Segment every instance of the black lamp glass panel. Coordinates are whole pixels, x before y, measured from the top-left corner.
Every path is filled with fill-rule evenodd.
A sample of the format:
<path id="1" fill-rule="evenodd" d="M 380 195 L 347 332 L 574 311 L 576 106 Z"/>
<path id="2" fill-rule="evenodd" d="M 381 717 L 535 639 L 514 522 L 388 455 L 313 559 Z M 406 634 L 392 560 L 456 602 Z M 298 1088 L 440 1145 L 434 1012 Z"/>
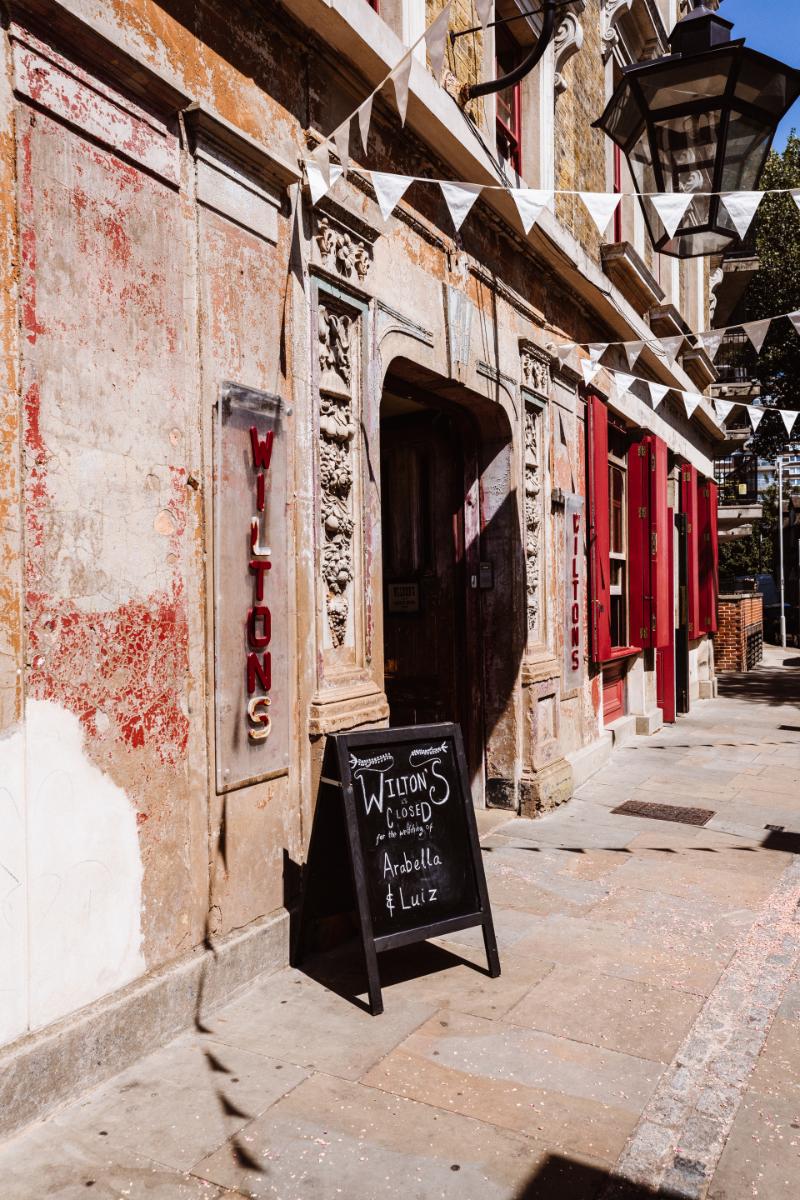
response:
<path id="1" fill-rule="evenodd" d="M 635 71 L 638 86 L 649 109 L 656 115 L 658 110 L 704 102 L 719 102 L 726 89 L 734 57 L 731 53 L 718 54 L 702 56 L 703 61 L 698 61 L 701 55 L 686 63 L 674 59 L 670 66 L 668 59 L 660 70 Z"/>
<path id="2" fill-rule="evenodd" d="M 772 130 L 763 124 L 739 113 L 732 112 L 729 121 L 726 149 L 720 187 L 721 191 L 754 190 L 765 158 L 772 135 Z"/>
<path id="3" fill-rule="evenodd" d="M 625 148 L 632 138 L 639 135 L 644 123 L 644 115 L 627 84 L 623 84 L 611 102 L 605 114 L 606 123 L 603 127 L 615 143 Z"/>
<path id="4" fill-rule="evenodd" d="M 720 129 L 720 111 L 714 111 L 677 117 L 654 124 L 654 133 L 664 186 L 662 190 L 686 192 L 714 191 L 714 173 Z"/>
<path id="5" fill-rule="evenodd" d="M 796 92 L 788 93 L 789 81 L 786 75 L 774 72 L 772 60 L 767 59 L 760 61 L 760 57 L 753 59 L 743 58 L 734 92 L 734 101 L 758 107 L 771 117 L 780 119 L 789 104 L 793 102 Z"/>

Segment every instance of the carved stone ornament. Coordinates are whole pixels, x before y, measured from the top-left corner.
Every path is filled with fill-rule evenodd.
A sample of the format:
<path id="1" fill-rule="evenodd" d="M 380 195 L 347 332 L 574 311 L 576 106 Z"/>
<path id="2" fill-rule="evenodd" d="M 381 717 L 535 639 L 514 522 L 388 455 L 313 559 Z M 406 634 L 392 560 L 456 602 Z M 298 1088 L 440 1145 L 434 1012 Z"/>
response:
<path id="1" fill-rule="evenodd" d="M 345 641 L 349 608 L 348 590 L 353 578 L 353 539 L 352 492 L 353 476 L 352 443 L 356 430 L 351 396 L 348 391 L 334 395 L 321 389 L 330 376 L 351 384 L 350 317 L 333 312 L 319 305 L 319 357 L 321 382 L 320 403 L 320 471 L 322 539 L 322 572 L 326 587 L 326 609 L 333 645 L 339 648 Z"/>
<path id="2" fill-rule="evenodd" d="M 543 396 L 549 396 L 551 384 L 551 369 L 549 356 L 531 347 L 523 347 L 521 351 L 521 373 L 523 386 Z"/>
<path id="3" fill-rule="evenodd" d="M 540 443 L 542 411 L 535 406 L 525 405 L 524 453 L 525 535 L 526 590 L 527 600 L 527 620 L 529 640 L 535 640 L 539 624 L 540 569 L 542 512 L 541 495 Z"/>
<path id="4" fill-rule="evenodd" d="M 566 13 L 557 28 L 554 39 L 554 63 L 555 71 L 554 84 L 556 96 L 567 89 L 568 84 L 563 75 L 566 64 L 582 49 L 584 38 L 584 31 L 577 14 L 582 13 L 586 6 L 586 0 L 575 0 L 575 10 Z"/>
<path id="5" fill-rule="evenodd" d="M 619 42 L 619 33 L 616 27 L 621 18 L 631 10 L 634 0 L 602 0 L 602 35 L 601 39 L 603 60 L 607 61 Z"/>
<path id="6" fill-rule="evenodd" d="M 349 390 L 351 380 L 350 321 L 349 316 L 333 313 L 320 305 L 318 327 L 321 388 L 334 386 L 339 390 L 342 382 Z"/>
<path id="7" fill-rule="evenodd" d="M 709 312 L 709 316 L 712 322 L 714 318 L 718 301 L 717 290 L 724 279 L 725 275 L 723 268 L 719 266 L 711 272 L 709 280 L 709 299 L 708 304 Z"/>
<path id="8" fill-rule="evenodd" d="M 357 277 L 362 284 L 367 276 L 371 266 L 371 258 L 364 244 L 345 230 L 334 228 L 326 215 L 319 220 L 315 239 L 317 243 L 322 264 L 346 278 Z"/>

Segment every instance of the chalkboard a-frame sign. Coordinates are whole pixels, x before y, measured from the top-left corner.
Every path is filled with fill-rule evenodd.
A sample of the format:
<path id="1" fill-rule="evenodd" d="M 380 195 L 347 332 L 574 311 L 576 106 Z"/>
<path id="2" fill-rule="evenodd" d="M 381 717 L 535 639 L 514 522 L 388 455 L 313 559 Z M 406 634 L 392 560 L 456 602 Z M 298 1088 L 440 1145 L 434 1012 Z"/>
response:
<path id="1" fill-rule="evenodd" d="M 309 923 L 317 916 L 340 912 L 349 905 L 356 908 L 366 963 L 370 1004 L 373 1016 L 383 1012 L 377 953 L 473 926 L 482 926 L 490 977 L 501 973 L 460 729 L 456 724 L 437 724 L 332 735 L 328 740 L 318 803 L 310 842 L 295 962 L 301 961 Z"/>

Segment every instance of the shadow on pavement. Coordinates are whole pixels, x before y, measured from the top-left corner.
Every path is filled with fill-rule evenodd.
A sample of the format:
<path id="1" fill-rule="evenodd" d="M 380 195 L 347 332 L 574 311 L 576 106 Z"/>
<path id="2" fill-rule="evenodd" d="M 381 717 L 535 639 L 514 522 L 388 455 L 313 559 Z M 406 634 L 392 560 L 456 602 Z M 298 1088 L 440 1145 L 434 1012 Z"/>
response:
<path id="1" fill-rule="evenodd" d="M 362 946 L 359 941 L 351 941 L 330 951 L 310 956 L 296 969 L 330 991 L 365 1011 L 370 1012 L 369 1004 L 359 996 L 367 988 Z M 421 942 L 382 953 L 380 957 L 381 988 L 387 989 L 394 985 L 433 974 L 458 965 L 465 965 L 479 974 L 489 976 L 489 971 L 484 965 L 474 962 L 432 942 Z"/>
<path id="2" fill-rule="evenodd" d="M 749 672 L 735 673 L 721 673 L 717 675 L 719 696 L 728 699 L 740 699 L 751 702 L 764 703 L 774 706 L 795 703 L 800 703 L 800 671 L 795 670 L 800 664 L 800 658 L 786 659 L 782 667 L 774 668 L 762 666 Z"/>
<path id="3" fill-rule="evenodd" d="M 669 1190 L 653 1189 L 614 1178 L 604 1169 L 580 1163 L 560 1155 L 548 1155 L 531 1178 L 515 1196 L 513 1200 L 680 1200 L 679 1193 Z"/>

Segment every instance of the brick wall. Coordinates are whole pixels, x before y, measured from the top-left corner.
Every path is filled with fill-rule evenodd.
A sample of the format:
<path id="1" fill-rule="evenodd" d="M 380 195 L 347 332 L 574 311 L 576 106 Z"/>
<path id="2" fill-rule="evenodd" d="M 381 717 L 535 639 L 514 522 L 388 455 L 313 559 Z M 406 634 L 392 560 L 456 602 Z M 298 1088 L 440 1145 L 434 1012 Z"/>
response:
<path id="1" fill-rule="evenodd" d="M 455 88 L 448 83 L 446 76 L 448 72 L 460 86 L 473 85 L 483 78 L 482 68 L 484 48 L 484 37 L 480 31 L 468 36 L 458 38 L 454 43 L 447 39 L 445 50 L 445 68 L 443 72 L 442 82 L 453 95 Z M 479 23 L 473 0 L 453 0 L 449 28 L 455 30 L 470 28 Z M 465 105 L 465 111 L 481 126 L 485 126 L 485 108 L 483 104 L 473 101 Z M 445 5 L 446 0 L 426 0 L 426 27 L 432 22 Z"/>
<path id="2" fill-rule="evenodd" d="M 751 669 L 762 658 L 762 633 L 763 601 L 760 593 L 736 593 L 720 596 L 718 607 L 718 630 L 714 638 L 715 661 L 717 672 L 734 671 L 745 671 Z"/>
<path id="3" fill-rule="evenodd" d="M 606 174 L 606 141 L 602 132 L 591 127 L 594 120 L 601 115 L 605 106 L 605 70 L 601 53 L 600 5 L 586 7 L 580 18 L 584 31 L 583 48 L 566 65 L 563 72 L 566 89 L 559 94 L 555 103 L 555 172 L 557 189 L 604 191 L 608 185 Z M 557 197 L 556 210 L 559 219 L 598 262 L 600 239 L 596 227 L 577 196 L 563 195 Z"/>

